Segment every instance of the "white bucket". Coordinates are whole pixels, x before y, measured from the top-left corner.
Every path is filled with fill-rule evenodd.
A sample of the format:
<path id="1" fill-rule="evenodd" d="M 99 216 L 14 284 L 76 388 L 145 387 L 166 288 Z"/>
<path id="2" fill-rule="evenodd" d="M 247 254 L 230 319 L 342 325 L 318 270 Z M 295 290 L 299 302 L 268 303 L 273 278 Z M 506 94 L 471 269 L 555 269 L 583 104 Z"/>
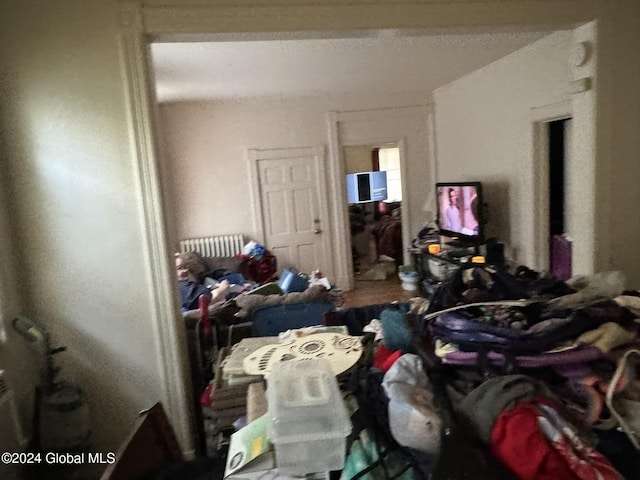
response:
<path id="1" fill-rule="evenodd" d="M 406 273 L 402 272 L 398 272 L 398 276 L 402 283 L 402 288 L 407 291 L 414 291 L 418 290 L 418 283 L 419 279 L 416 272 L 410 272 Z"/>

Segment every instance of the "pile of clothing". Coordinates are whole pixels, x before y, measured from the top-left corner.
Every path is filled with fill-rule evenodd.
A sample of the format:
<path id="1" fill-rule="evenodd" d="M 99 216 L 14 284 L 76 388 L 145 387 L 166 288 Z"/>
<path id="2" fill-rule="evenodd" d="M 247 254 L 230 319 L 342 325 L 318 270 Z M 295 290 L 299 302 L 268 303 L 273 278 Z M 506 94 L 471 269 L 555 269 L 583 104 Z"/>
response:
<path id="1" fill-rule="evenodd" d="M 640 478 L 640 292 L 624 290 L 624 277 L 618 272 L 606 272 L 565 281 L 521 267 L 511 273 L 476 264 L 466 264 L 449 277 L 430 298 L 426 313 L 405 317 L 419 343 L 390 349 L 382 337 L 371 365 L 359 381 L 360 411 L 366 411 L 376 404 L 376 413 L 367 418 L 379 452 L 387 452 L 389 474 L 378 477 L 359 470 L 359 478 L 489 479 L 552 480 L 615 480 Z M 357 470 L 349 460 L 342 478 L 353 478 L 348 471 Z M 385 460 L 378 453 L 371 471 Z M 373 388 L 375 374 L 380 386 Z"/>
<path id="2" fill-rule="evenodd" d="M 237 255 L 247 261 L 247 267 L 249 275 L 260 285 L 265 284 L 275 279 L 277 275 L 277 258 L 268 250 L 263 246 L 254 241 L 250 241 L 244 246 L 242 253 Z"/>

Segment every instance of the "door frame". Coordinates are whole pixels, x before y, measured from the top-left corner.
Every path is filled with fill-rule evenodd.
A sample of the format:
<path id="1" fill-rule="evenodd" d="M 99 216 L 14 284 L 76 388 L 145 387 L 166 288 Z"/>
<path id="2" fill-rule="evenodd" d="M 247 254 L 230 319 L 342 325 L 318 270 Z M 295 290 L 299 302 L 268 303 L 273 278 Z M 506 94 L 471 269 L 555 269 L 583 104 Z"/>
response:
<path id="1" fill-rule="evenodd" d="M 411 212 L 408 193 L 407 138 L 408 133 L 402 129 L 403 121 L 410 121 L 417 111 L 423 111 L 424 115 L 425 130 L 428 134 L 428 118 L 431 108 L 424 105 L 406 107 L 344 112 L 333 111 L 327 113 L 327 124 L 330 150 L 329 173 L 335 230 L 333 237 L 336 279 L 338 285 L 346 290 L 351 290 L 355 284 L 353 268 L 346 189 L 346 174 L 343 150 L 344 146 L 381 145 L 396 145 L 400 151 L 401 186 L 403 198 L 402 217 L 402 247 L 408 247 L 411 242 Z M 391 123 L 393 127 L 382 132 L 359 134 L 355 128 L 353 133 L 340 132 L 340 124 L 347 126 L 352 124 L 358 128 L 368 124 L 372 125 L 381 123 L 379 119 L 384 116 L 398 120 Z M 403 263 L 409 263 L 409 252 L 404 248 Z M 433 164 L 433 159 L 427 159 L 428 163 Z"/>
<path id="2" fill-rule="evenodd" d="M 603 8 L 597 0 L 585 1 L 578 10 L 574 0 L 558 0 L 543 6 L 536 0 L 522 0 L 510 6 L 500 1 L 472 0 L 453 4 L 447 0 L 402 4 L 382 0 L 374 5 L 367 2 L 347 5 L 324 5 L 292 1 L 273 5 L 257 2 L 228 6 L 219 5 L 197 6 L 181 5 L 172 0 L 163 5 L 143 5 L 141 0 L 132 0 L 117 4 L 119 25 L 118 38 L 128 120 L 127 128 L 130 136 L 133 176 L 137 185 L 145 257 L 148 265 L 146 282 L 154 291 L 150 317 L 156 319 L 153 331 L 161 381 L 162 400 L 185 453 L 195 452 L 193 413 L 190 401 L 189 376 L 185 346 L 175 340 L 184 337 L 178 315 L 177 297 L 160 186 L 156 129 L 157 106 L 152 86 L 153 72 L 150 59 L 150 44 L 155 41 L 172 41 L 178 39 L 226 39 L 241 36 L 281 36 L 287 32 L 299 32 L 304 37 L 319 31 L 334 31 L 353 32 L 391 28 L 456 28 L 489 26 L 493 28 L 549 24 L 549 14 L 553 11 L 553 23 L 566 25 L 599 20 L 606 31 L 601 48 L 612 45 L 613 23 L 610 18 L 612 7 Z M 597 128 L 593 119 L 592 132 L 598 134 L 598 172 L 605 171 L 612 146 L 611 142 L 610 100 L 611 77 L 606 74 L 613 61 L 607 49 L 597 70 L 602 74 L 596 87 L 601 95 L 596 106 L 604 111 L 598 114 L 605 120 Z M 600 238 L 599 253 L 608 253 L 608 237 Z M 330 161 L 329 176 L 335 193 L 336 174 Z M 344 238 L 345 225 L 334 216 L 335 225 Z M 341 251 L 341 245 L 334 243 L 334 251 Z M 469 15 L 470 5 L 474 8 L 474 15 Z M 603 193 L 601 188 L 592 193 Z"/>
<path id="3" fill-rule="evenodd" d="M 258 240 L 264 244 L 266 237 L 263 212 L 261 205 L 261 194 L 258 165 L 258 161 L 299 157 L 313 157 L 316 180 L 318 207 L 318 212 L 321 222 L 321 229 L 327 234 L 322 236 L 322 254 L 328 268 L 324 273 L 329 278 L 333 278 L 333 266 L 328 258 L 331 247 L 332 230 L 331 226 L 327 199 L 326 170 L 325 166 L 326 160 L 326 153 L 323 144 L 309 147 L 298 147 L 271 149 L 259 149 L 253 148 L 247 150 L 247 157 L 249 161 L 249 173 L 251 186 L 250 197 L 254 230 L 258 235 Z"/>
<path id="4" fill-rule="evenodd" d="M 548 156 L 549 142 L 547 124 L 554 121 L 572 118 L 572 107 L 571 100 L 567 100 L 557 103 L 531 109 L 530 116 L 533 132 L 533 173 L 532 177 L 534 197 L 533 201 L 534 209 L 534 253 L 533 257 L 537 263 L 533 268 L 539 271 L 548 271 L 550 258 L 549 245 L 549 213 L 550 209 L 549 202 L 550 189 L 549 180 L 549 160 Z M 573 139 L 569 139 L 570 143 L 566 150 L 573 151 Z M 569 187 L 565 185 L 565 196 Z M 564 210 L 568 213 L 568 209 Z"/>

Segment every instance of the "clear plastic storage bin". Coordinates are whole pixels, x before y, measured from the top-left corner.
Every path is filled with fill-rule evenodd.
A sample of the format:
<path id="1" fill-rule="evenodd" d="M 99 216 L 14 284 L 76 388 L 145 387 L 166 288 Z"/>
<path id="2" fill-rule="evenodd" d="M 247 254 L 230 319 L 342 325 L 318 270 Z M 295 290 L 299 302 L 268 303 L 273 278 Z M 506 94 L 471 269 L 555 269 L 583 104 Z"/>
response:
<path id="1" fill-rule="evenodd" d="M 343 469 L 345 460 L 346 438 L 352 430 L 350 419 L 335 377 L 328 362 L 324 358 L 280 363 L 267 378 L 268 413 L 270 420 L 268 435 L 275 448 L 276 465 L 283 474 L 302 475 L 315 472 L 323 472 Z"/>

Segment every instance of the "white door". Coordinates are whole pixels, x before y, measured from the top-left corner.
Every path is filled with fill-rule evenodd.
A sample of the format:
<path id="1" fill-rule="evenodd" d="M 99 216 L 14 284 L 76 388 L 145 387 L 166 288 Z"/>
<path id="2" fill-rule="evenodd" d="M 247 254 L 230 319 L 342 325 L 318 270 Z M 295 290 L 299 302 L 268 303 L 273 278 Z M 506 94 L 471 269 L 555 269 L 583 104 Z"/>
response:
<path id="1" fill-rule="evenodd" d="M 258 230 L 262 230 L 265 247 L 277 257 L 279 271 L 285 268 L 293 268 L 308 275 L 317 267 L 331 279 L 332 270 L 327 261 L 328 241 L 330 232 L 326 230 L 328 226 L 328 217 L 324 168 L 324 147 L 298 148 L 250 151 L 256 179 L 254 185 L 259 193 L 257 197 L 259 204 Z"/>

